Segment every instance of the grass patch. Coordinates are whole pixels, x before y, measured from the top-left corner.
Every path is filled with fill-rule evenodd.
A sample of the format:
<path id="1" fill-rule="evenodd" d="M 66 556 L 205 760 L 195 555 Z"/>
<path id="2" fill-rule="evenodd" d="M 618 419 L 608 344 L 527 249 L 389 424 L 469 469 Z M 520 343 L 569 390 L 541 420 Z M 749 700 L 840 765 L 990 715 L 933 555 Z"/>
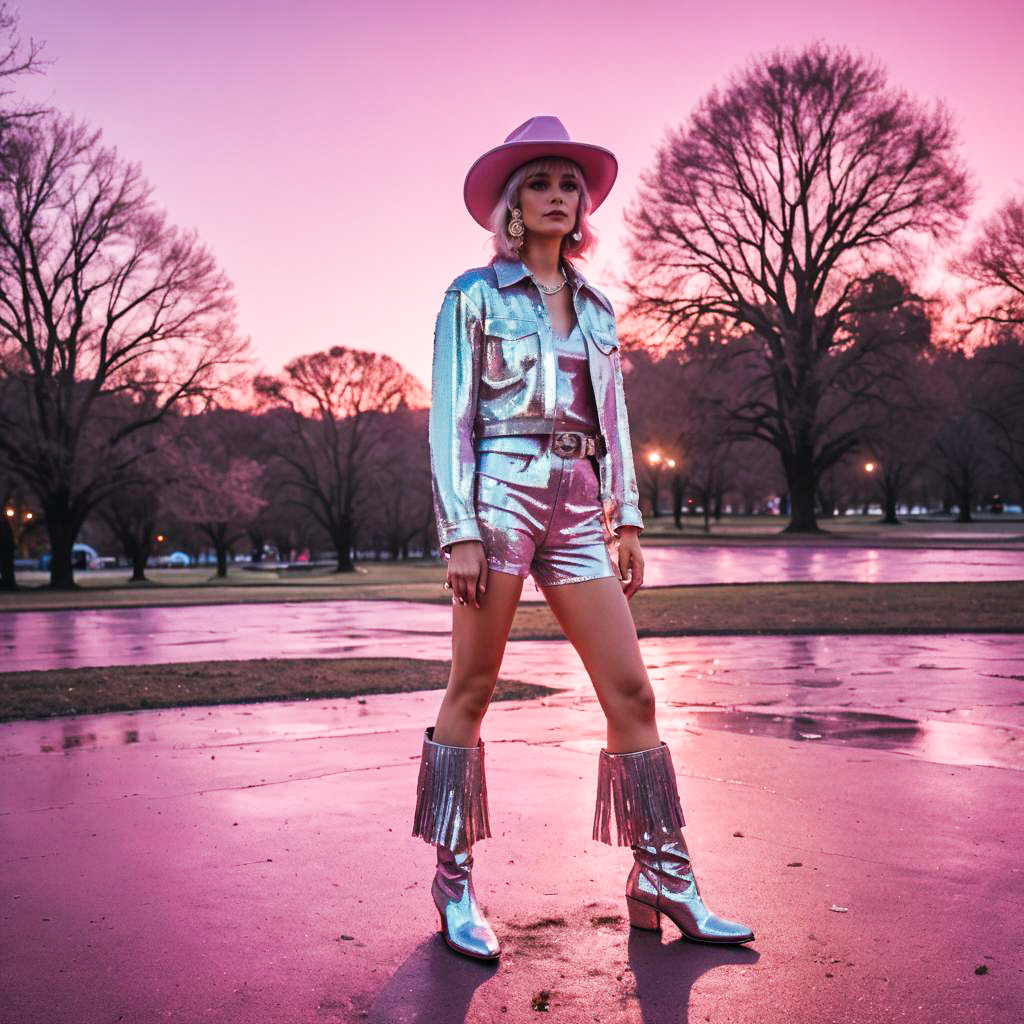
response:
<path id="1" fill-rule="evenodd" d="M 747 584 L 655 588 L 638 592 L 630 604 L 639 636 L 791 634 L 1024 632 L 1024 582 L 994 582 L 990 583 L 944 583 L 890 584 L 828 583 Z M 560 637 L 561 631 L 546 605 L 519 605 L 511 636 L 518 639 Z"/>
<path id="2" fill-rule="evenodd" d="M 184 706 L 288 700 L 348 698 L 363 695 L 443 689 L 447 683 L 451 663 L 418 659 L 388 658 L 354 658 L 350 659 L 283 659 L 70 669 L 5 673 L 0 676 L 0 721 Z M 521 700 L 550 695 L 560 691 L 539 685 L 499 679 L 493 700 Z"/>

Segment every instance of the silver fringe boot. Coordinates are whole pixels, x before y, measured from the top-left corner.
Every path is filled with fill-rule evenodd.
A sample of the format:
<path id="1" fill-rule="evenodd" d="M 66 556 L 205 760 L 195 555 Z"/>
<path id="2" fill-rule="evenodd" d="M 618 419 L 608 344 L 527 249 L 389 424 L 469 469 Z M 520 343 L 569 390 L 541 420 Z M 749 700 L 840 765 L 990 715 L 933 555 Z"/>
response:
<path id="1" fill-rule="evenodd" d="M 417 797 L 412 834 L 437 847 L 437 868 L 431 890 L 440 918 L 441 931 L 448 946 L 460 953 L 474 958 L 492 960 L 500 955 L 499 943 L 476 900 L 471 874 L 473 863 L 471 848 L 474 842 L 490 836 L 484 758 L 484 744 L 481 739 L 476 747 L 458 747 L 434 742 L 432 725 L 425 730 L 417 789 Z"/>
<path id="2" fill-rule="evenodd" d="M 741 943 L 754 940 L 753 932 L 744 925 L 715 916 L 702 902 L 681 830 L 684 823 L 669 747 L 663 742 L 658 747 L 627 753 L 612 753 L 601 749 L 593 839 L 612 845 L 610 822 L 613 810 L 617 826 L 617 845 L 631 845 L 635 860 L 627 879 L 626 898 L 630 924 L 636 928 L 659 930 L 661 913 L 669 917 L 687 939 L 712 943 Z"/>

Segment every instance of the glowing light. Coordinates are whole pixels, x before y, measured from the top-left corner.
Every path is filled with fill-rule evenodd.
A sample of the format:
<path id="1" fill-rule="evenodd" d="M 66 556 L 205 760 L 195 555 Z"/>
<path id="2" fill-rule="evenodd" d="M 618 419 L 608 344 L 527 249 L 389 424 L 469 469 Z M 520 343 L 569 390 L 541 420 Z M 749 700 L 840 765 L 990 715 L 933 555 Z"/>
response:
<path id="1" fill-rule="evenodd" d="M 24 517 L 26 521 L 32 519 L 33 517 L 33 513 L 31 512 L 26 512 Z"/>
<path id="2" fill-rule="evenodd" d="M 676 460 L 669 458 L 667 461 L 667 466 L 670 468 L 675 468 L 676 464 Z"/>
<path id="3" fill-rule="evenodd" d="M 164 535 L 160 534 L 161 535 L 157 535 L 156 539 L 157 543 L 163 543 L 165 539 Z"/>
<path id="4" fill-rule="evenodd" d="M 865 463 L 864 467 L 865 471 L 869 473 L 873 473 L 876 468 L 876 464 L 870 461 Z"/>
<path id="5" fill-rule="evenodd" d="M 8 518 L 11 518 L 15 516 L 15 510 L 9 507 L 5 509 L 5 513 Z"/>
<path id="6" fill-rule="evenodd" d="M 648 460 L 651 465 L 656 465 L 661 462 L 662 457 L 660 453 L 656 451 L 652 451 L 647 455 Z"/>

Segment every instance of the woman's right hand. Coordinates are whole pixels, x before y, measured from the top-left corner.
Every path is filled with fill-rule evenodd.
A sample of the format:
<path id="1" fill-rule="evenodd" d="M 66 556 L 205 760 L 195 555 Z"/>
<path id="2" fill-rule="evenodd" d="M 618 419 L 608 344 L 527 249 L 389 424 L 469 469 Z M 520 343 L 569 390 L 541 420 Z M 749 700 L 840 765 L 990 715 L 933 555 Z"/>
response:
<path id="1" fill-rule="evenodd" d="M 457 602 L 463 605 L 471 599 L 476 608 L 480 608 L 480 601 L 485 593 L 488 576 L 488 568 L 483 543 L 476 540 L 458 541 L 451 545 L 446 581 L 453 591 L 453 603 Z"/>

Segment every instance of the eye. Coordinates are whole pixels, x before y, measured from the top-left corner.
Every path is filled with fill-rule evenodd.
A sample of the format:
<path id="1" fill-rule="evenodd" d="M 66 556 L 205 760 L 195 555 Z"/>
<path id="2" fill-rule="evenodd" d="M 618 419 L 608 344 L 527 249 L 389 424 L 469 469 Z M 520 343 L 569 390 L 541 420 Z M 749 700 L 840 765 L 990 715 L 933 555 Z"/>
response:
<path id="1" fill-rule="evenodd" d="M 562 183 L 562 188 L 571 191 L 578 191 L 579 186 L 577 182 L 573 181 L 566 181 Z"/>
<path id="2" fill-rule="evenodd" d="M 547 186 L 547 180 L 540 178 L 532 180 L 529 184 L 530 188 L 536 191 L 546 190 Z"/>

